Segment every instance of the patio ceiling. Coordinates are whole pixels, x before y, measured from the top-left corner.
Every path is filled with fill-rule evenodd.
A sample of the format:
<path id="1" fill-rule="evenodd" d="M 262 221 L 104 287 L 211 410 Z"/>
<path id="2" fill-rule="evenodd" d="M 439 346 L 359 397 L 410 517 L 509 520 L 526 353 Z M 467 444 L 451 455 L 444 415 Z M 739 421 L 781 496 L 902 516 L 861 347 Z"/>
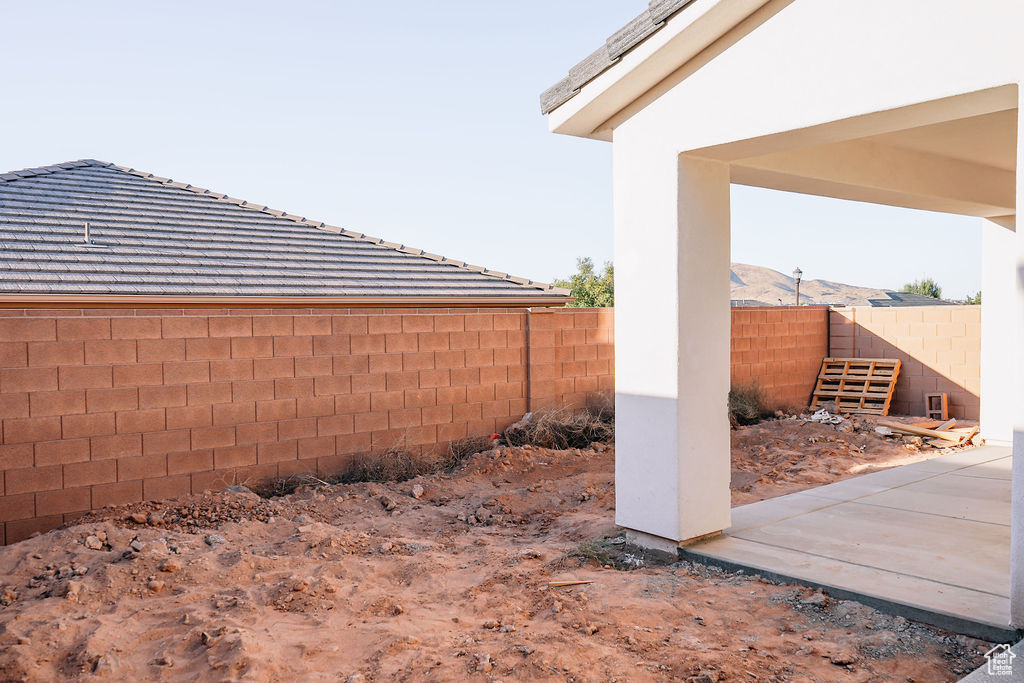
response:
<path id="1" fill-rule="evenodd" d="M 997 219 L 1006 226 L 1015 221 L 1017 126 L 1016 90 L 1012 87 L 1001 87 L 752 139 L 741 140 L 686 152 L 690 156 L 730 162 L 730 175 L 732 183 L 866 202 Z"/>

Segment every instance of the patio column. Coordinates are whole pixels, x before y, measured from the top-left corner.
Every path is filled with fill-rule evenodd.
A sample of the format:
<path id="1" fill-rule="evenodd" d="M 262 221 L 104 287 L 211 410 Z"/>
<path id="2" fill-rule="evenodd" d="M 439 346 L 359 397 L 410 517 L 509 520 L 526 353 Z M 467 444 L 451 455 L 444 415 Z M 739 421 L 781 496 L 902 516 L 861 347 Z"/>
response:
<path id="1" fill-rule="evenodd" d="M 1013 241 L 1016 260 L 1013 287 L 1016 294 L 1012 307 L 1016 330 L 1008 330 L 1012 340 L 1014 352 L 1006 357 L 1007 364 L 1012 366 L 1005 369 L 1016 379 L 1011 395 L 1003 397 L 1014 409 L 1013 447 L 1012 452 L 1010 578 L 1010 603 L 1011 625 L 1024 629 L 1024 361 L 1021 343 L 1024 338 L 1024 240 L 1019 232 L 1015 232 Z M 1016 153 L 1016 208 L 1024 205 L 1024 121 L 1020 115 L 1021 103 L 1024 99 L 1024 91 L 1018 86 L 1017 148 Z"/>
<path id="2" fill-rule="evenodd" d="M 1016 234 L 1006 220 L 995 221 L 982 219 L 982 260 L 981 277 L 982 293 L 980 376 L 980 424 L 983 436 L 987 441 L 1009 445 L 1013 438 L 1015 406 L 1010 398 L 1014 395 L 1014 384 L 1016 379 L 1006 366 L 1007 359 L 1015 354 L 1013 319 L 1016 297 Z"/>
<path id="3" fill-rule="evenodd" d="M 721 531 L 730 525 L 730 443 L 727 409 L 730 369 L 730 246 L 729 169 L 726 163 L 669 155 L 655 139 L 639 145 L 617 132 L 614 153 L 616 304 L 616 520 L 637 543 L 675 552 L 677 543 Z"/>

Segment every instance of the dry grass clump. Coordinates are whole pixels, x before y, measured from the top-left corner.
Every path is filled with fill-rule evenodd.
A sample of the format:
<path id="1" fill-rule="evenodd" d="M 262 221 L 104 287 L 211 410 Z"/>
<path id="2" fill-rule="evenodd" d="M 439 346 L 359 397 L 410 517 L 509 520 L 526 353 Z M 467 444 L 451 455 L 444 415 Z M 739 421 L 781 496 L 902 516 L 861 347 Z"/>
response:
<path id="1" fill-rule="evenodd" d="M 755 384 L 731 387 L 728 398 L 728 410 L 730 423 L 733 427 L 744 425 L 755 424 L 772 415 L 773 411 L 767 404 L 767 400 L 762 390 Z"/>
<path id="2" fill-rule="evenodd" d="M 594 417 L 607 424 L 614 425 L 615 412 L 614 395 L 609 393 L 602 392 L 588 396 L 588 402 L 587 409 Z"/>
<path id="3" fill-rule="evenodd" d="M 427 468 L 423 458 L 412 453 L 405 449 L 404 444 L 400 442 L 384 451 L 367 454 L 357 459 L 350 468 L 346 470 L 336 477 L 336 483 L 347 484 L 365 482 L 401 482 L 424 474 Z"/>
<path id="4" fill-rule="evenodd" d="M 400 482 L 424 475 L 450 472 L 470 456 L 488 449 L 490 442 L 488 437 L 468 437 L 450 443 L 446 454 L 440 458 L 415 455 L 406 449 L 404 438 L 386 451 L 367 454 L 356 461 L 351 467 L 339 474 L 319 478 L 311 474 L 299 474 L 269 479 L 249 488 L 265 499 L 293 494 L 300 487 L 325 487 L 338 484 Z"/>
<path id="5" fill-rule="evenodd" d="M 622 568 L 614 549 L 605 542 L 599 541 L 584 541 L 567 551 L 554 562 L 555 567 L 561 569 L 567 568 L 571 560 L 575 560 L 580 564 L 594 563 L 598 565 L 616 568 Z"/>
<path id="6" fill-rule="evenodd" d="M 354 466 L 337 477 L 332 483 L 389 482 L 399 482 L 425 475 L 450 472 L 470 456 L 488 449 L 490 442 L 488 437 L 468 437 L 449 443 L 447 454 L 440 457 L 428 455 L 415 455 L 406 450 L 404 439 L 386 451 L 369 454 L 357 461 Z"/>
<path id="7" fill-rule="evenodd" d="M 320 477 L 309 474 L 300 474 L 274 478 L 249 487 L 264 499 L 292 494 L 301 487 L 323 487 L 339 484 L 400 482 L 426 475 L 451 472 L 470 456 L 490 448 L 490 439 L 484 436 L 464 438 L 450 443 L 446 452 L 439 457 L 431 455 L 416 455 L 408 448 L 406 438 L 400 438 L 391 448 L 361 456 L 346 470 L 336 475 Z M 595 442 L 605 442 L 614 438 L 614 409 L 610 398 L 599 396 L 591 400 L 587 409 L 576 412 L 565 409 L 550 409 L 531 414 L 505 431 L 505 439 L 511 446 L 531 445 L 555 450 L 586 447 Z"/>
<path id="8" fill-rule="evenodd" d="M 330 481 L 325 481 L 311 474 L 306 473 L 277 477 L 246 486 L 262 498 L 272 498 L 290 495 L 302 486 L 322 486 L 331 485 Z"/>
<path id="9" fill-rule="evenodd" d="M 433 471 L 447 473 L 452 471 L 465 460 L 471 456 L 489 449 L 491 445 L 490 438 L 485 436 L 469 437 L 450 442 L 446 456 L 435 462 Z"/>
<path id="10" fill-rule="evenodd" d="M 599 407 L 576 412 L 565 409 L 546 409 L 529 415 L 522 421 L 506 429 L 505 438 L 511 446 L 531 445 L 556 450 L 587 447 L 594 442 L 605 442 L 614 438 L 614 410 Z"/>

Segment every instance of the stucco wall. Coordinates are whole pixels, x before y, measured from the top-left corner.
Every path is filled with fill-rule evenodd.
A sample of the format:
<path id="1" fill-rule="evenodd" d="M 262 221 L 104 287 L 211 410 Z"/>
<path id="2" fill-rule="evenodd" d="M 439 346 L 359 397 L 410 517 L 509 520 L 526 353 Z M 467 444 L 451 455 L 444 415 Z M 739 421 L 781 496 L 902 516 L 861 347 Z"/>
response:
<path id="1" fill-rule="evenodd" d="M 836 356 L 891 358 L 902 360 L 902 366 L 891 410 L 895 414 L 922 415 L 924 411 L 924 393 L 944 392 L 948 394 L 950 416 L 978 420 L 980 413 L 980 393 L 981 306 L 931 306 L 907 308 L 881 308 L 859 307 L 832 310 L 831 355 Z"/>

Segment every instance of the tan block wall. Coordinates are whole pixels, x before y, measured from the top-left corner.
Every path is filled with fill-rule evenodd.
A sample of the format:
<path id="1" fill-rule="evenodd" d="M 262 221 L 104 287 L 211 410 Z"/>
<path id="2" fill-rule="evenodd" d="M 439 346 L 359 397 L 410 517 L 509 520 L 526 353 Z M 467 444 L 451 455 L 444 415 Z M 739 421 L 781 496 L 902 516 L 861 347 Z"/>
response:
<path id="1" fill-rule="evenodd" d="M 789 307 L 737 307 L 732 309 L 731 356 L 731 381 L 734 386 L 757 385 L 776 406 L 791 408 L 806 407 L 809 403 L 822 360 L 828 353 L 828 307 Z"/>
<path id="2" fill-rule="evenodd" d="M 529 368 L 530 410 L 552 406 L 576 409 L 587 407 L 587 402 L 595 395 L 610 396 L 614 391 L 614 366 L 613 309 L 533 309 L 529 319 Z"/>
<path id="3" fill-rule="evenodd" d="M 978 420 L 980 408 L 980 341 L 981 307 L 964 305 L 899 308 L 879 308 L 857 307 L 832 310 L 831 343 L 833 356 L 872 357 L 900 359 L 902 366 L 891 409 L 894 414 L 920 415 L 924 413 L 924 393 L 944 392 L 949 395 L 950 416 Z"/>
<path id="4" fill-rule="evenodd" d="M 331 474 L 343 470 L 358 455 L 401 443 L 414 452 L 446 446 L 452 440 L 499 431 L 528 411 L 531 401 L 527 374 L 528 312 L 522 309 L 138 309 L 77 309 L 73 310 L 0 310 L 0 542 L 12 542 L 103 506 L 178 495 L 301 472 Z M 535 404 L 578 405 L 589 391 L 611 390 L 611 315 L 586 309 L 537 312 Z"/>
<path id="5" fill-rule="evenodd" d="M 614 392 L 613 310 L 601 309 L 138 309 L 76 309 L 72 310 L 0 310 L 0 542 L 12 542 L 104 506 L 172 496 L 303 472 L 329 475 L 346 468 L 357 456 L 404 442 L 410 450 L 444 449 L 449 441 L 499 431 L 528 411 L 550 406 L 583 407 L 596 395 Z M 905 363 L 894 412 L 921 413 L 921 391 L 948 390 L 955 415 L 977 417 L 979 307 L 937 307 L 925 309 L 844 309 L 832 313 L 832 355 L 900 357 Z M 736 384 L 756 383 L 779 405 L 806 406 L 822 358 L 828 354 L 828 310 L 820 307 L 733 308 L 731 381 Z"/>

